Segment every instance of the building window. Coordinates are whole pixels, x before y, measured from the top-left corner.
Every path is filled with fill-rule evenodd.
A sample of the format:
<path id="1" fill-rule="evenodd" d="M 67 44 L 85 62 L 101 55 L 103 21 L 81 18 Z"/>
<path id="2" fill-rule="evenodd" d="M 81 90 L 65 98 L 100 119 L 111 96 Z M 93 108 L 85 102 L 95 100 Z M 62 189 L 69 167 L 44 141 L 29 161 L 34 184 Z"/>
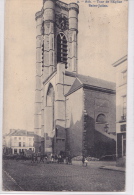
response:
<path id="1" fill-rule="evenodd" d="M 52 65 L 53 63 L 53 51 L 52 53 Z"/>
<path id="2" fill-rule="evenodd" d="M 24 156 L 24 151 L 26 150 L 22 149 L 22 153 Z"/>
<path id="3" fill-rule="evenodd" d="M 122 141 L 123 151 L 122 152 L 123 156 L 126 156 L 126 134 L 123 134 L 122 137 Z"/>
<path id="4" fill-rule="evenodd" d="M 54 47 L 54 39 L 52 37 L 52 50 Z"/>
<path id="5" fill-rule="evenodd" d="M 19 142 L 19 147 L 21 147 L 21 142 Z"/>
<path id="6" fill-rule="evenodd" d="M 21 149 L 19 149 L 19 153 L 21 153 Z"/>
<path id="7" fill-rule="evenodd" d="M 58 62 L 62 62 L 66 64 L 67 64 L 67 41 L 65 35 L 63 33 L 59 33 L 61 34 L 58 34 L 57 39 L 57 64 Z"/>
<path id="8" fill-rule="evenodd" d="M 123 106 L 122 104 L 123 110 L 123 116 L 125 120 L 126 118 L 126 96 L 123 96 L 122 98 L 122 102 Z"/>
<path id="9" fill-rule="evenodd" d="M 19 140 L 21 140 L 21 137 L 19 137 Z"/>
<path id="10" fill-rule="evenodd" d="M 117 133 L 117 155 L 119 158 L 123 156 L 126 156 L 126 133 Z"/>
<path id="11" fill-rule="evenodd" d="M 126 70 L 122 72 L 122 76 L 123 84 L 127 83 L 127 70 Z"/>
<path id="12" fill-rule="evenodd" d="M 23 142 L 23 147 L 25 147 L 25 142 Z"/>
<path id="13" fill-rule="evenodd" d="M 98 123 L 105 124 L 106 122 L 106 116 L 103 114 L 99 114 L 96 119 L 97 124 Z"/>
<path id="14" fill-rule="evenodd" d="M 56 128 L 55 136 L 58 137 L 58 128 Z"/>
<path id="15" fill-rule="evenodd" d="M 14 149 L 14 154 L 17 154 L 17 149 Z"/>
<path id="16" fill-rule="evenodd" d="M 126 124 L 124 124 L 120 126 L 121 133 L 122 132 L 126 132 Z"/>

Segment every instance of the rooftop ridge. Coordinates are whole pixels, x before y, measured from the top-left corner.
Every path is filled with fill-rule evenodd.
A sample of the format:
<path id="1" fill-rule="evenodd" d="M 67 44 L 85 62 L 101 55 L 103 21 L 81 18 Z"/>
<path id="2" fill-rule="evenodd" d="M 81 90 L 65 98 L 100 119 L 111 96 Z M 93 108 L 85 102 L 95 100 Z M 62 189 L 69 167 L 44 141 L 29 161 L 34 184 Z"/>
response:
<path id="1" fill-rule="evenodd" d="M 127 60 L 127 55 L 124 56 L 112 64 L 112 66 L 116 67 L 117 66 Z"/>

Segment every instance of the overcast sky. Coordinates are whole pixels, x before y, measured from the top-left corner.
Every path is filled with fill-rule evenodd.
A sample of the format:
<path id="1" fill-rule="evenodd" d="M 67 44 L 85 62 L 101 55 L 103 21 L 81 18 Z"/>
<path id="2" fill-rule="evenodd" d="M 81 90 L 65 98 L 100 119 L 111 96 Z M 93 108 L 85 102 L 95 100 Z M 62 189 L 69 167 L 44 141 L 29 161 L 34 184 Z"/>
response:
<path id="1" fill-rule="evenodd" d="M 4 132 L 8 132 L 11 129 L 23 129 L 33 131 L 34 129 L 34 107 L 35 85 L 36 51 L 36 30 L 35 13 L 42 8 L 42 0 L 6 0 L 5 13 L 5 52 L 4 75 Z M 79 0 L 80 13 L 79 13 L 78 58 L 78 73 L 95 77 L 115 82 L 115 68 L 112 67 L 112 63 L 127 54 L 127 2 L 125 1 L 120 4 L 109 4 L 109 6 L 105 8 L 96 8 L 89 7 L 88 3 L 84 3 L 83 1 Z M 71 0 L 64 0 L 64 2 L 71 2 Z"/>

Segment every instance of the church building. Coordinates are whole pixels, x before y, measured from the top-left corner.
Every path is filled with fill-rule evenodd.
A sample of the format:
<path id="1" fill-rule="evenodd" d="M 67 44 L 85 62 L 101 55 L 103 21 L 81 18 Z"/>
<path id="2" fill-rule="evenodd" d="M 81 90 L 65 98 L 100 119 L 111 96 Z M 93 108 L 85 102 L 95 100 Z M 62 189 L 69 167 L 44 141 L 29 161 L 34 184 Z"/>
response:
<path id="1" fill-rule="evenodd" d="M 100 157 L 104 155 L 116 154 L 116 124 L 115 87 L 115 83 L 110 82 L 88 76 L 78 74 L 78 56 L 77 52 L 78 44 L 78 22 L 79 6 L 75 3 L 66 4 L 66 3 L 56 0 L 44 0 L 42 10 L 36 13 L 36 28 L 37 32 L 36 41 L 36 78 L 35 101 L 35 125 L 34 129 L 35 137 L 34 142 L 35 152 L 60 154 L 58 153 L 63 152 L 72 156 L 85 155 L 89 155 L 95 157 Z"/>

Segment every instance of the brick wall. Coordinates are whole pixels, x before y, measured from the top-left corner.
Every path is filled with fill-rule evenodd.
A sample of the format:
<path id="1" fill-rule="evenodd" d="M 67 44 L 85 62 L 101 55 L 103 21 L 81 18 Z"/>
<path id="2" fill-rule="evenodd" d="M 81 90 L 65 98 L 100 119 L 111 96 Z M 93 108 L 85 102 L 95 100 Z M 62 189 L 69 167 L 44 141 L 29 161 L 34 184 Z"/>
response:
<path id="1" fill-rule="evenodd" d="M 116 144 L 115 139 L 112 138 L 114 137 L 110 137 L 110 132 L 115 133 L 116 129 L 115 116 L 116 118 L 115 100 L 115 96 L 116 95 L 107 93 L 95 91 L 88 89 L 84 89 L 84 107 L 85 113 L 86 113 L 84 117 L 85 119 L 84 130 L 83 134 L 85 134 L 85 143 L 86 141 L 85 147 L 85 149 L 83 145 L 83 149 L 86 154 L 91 156 L 100 157 L 104 155 L 114 154 L 116 153 L 115 144 Z M 104 114 L 106 117 L 106 123 L 108 123 L 108 131 L 106 134 L 105 129 L 105 123 L 98 123 L 97 124 L 96 119 L 99 114 Z"/>

